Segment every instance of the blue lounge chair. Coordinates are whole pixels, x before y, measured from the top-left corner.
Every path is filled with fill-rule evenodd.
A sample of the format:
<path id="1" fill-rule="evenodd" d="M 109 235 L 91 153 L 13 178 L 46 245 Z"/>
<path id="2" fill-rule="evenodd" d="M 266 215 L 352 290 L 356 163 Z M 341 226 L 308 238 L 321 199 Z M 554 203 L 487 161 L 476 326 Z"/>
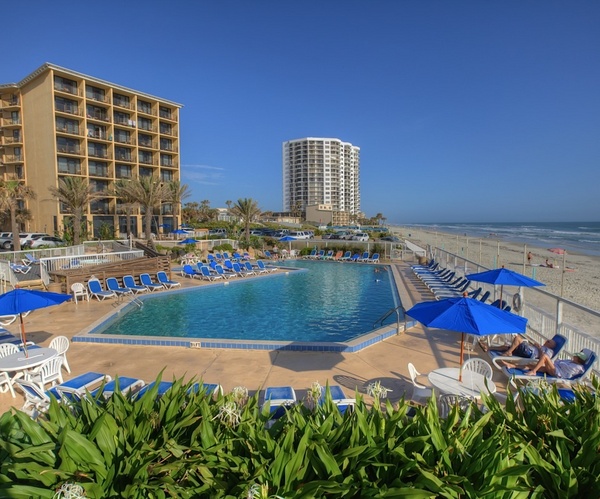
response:
<path id="1" fill-rule="evenodd" d="M 206 266 L 202 266 L 201 268 L 200 266 L 201 275 L 202 279 L 210 281 L 213 281 L 219 279 L 223 279 L 223 276 L 220 275 L 215 273 L 213 274 L 210 269 L 210 268 Z"/>
<path id="2" fill-rule="evenodd" d="M 369 258 L 366 261 L 369 263 L 379 263 L 380 257 L 379 253 L 373 253 L 373 255 Z"/>
<path id="3" fill-rule="evenodd" d="M 488 349 L 488 354 L 490 357 L 494 366 L 500 369 L 503 367 L 499 362 L 504 361 L 516 364 L 520 363 L 529 364 L 531 363 L 533 359 L 516 356 L 509 356 L 503 355 L 504 352 Z M 555 334 L 552 339 L 555 342 L 556 346 L 553 350 L 552 360 L 557 359 L 559 355 L 566 345 L 567 339 L 566 337 L 560 334 Z"/>
<path id="4" fill-rule="evenodd" d="M 137 285 L 132 275 L 127 275 L 123 277 L 123 281 L 124 287 L 130 289 L 133 293 L 137 294 L 149 291 L 149 288 L 143 285 Z"/>
<path id="5" fill-rule="evenodd" d="M 12 271 L 16 273 L 27 274 L 31 269 L 32 268 L 28 265 L 20 265 L 12 263 L 9 263 L 10 267 Z"/>
<path id="6" fill-rule="evenodd" d="M 207 395 L 209 395 L 214 398 L 218 396 L 219 394 L 223 395 L 223 390 L 220 384 L 212 383 L 195 383 L 188 389 L 188 393 L 200 393 L 201 391 Z"/>
<path id="7" fill-rule="evenodd" d="M 261 260 L 257 260 L 257 264 L 259 271 L 259 273 L 270 273 L 274 272 L 278 270 L 278 268 L 270 266 L 268 268 Z"/>
<path id="8" fill-rule="evenodd" d="M 328 250 L 326 254 L 323 257 L 323 259 L 330 260 L 328 259 L 333 259 L 334 255 L 334 251 L 332 250 Z"/>
<path id="9" fill-rule="evenodd" d="M 303 258 L 308 259 L 313 259 L 317 257 L 317 251 L 318 250 L 314 249 L 312 250 L 311 250 L 310 254 L 304 256 L 306 257 Z"/>
<path id="10" fill-rule="evenodd" d="M 215 269 L 218 275 L 226 279 L 230 279 L 236 275 L 231 272 L 225 271 L 225 270 L 222 265 L 218 264 L 219 265 L 216 265 Z"/>
<path id="11" fill-rule="evenodd" d="M 19 346 L 22 342 L 22 340 L 18 337 L 14 335 L 7 330 L 3 328 L 0 328 L 0 344 L 7 343 L 13 344 Z"/>
<path id="12" fill-rule="evenodd" d="M 325 254 L 325 250 L 320 250 L 314 257 L 314 259 L 324 259 Z"/>
<path id="13" fill-rule="evenodd" d="M 63 398 L 67 395 L 74 395 L 80 398 L 82 396 L 88 391 L 102 383 L 111 381 L 111 377 L 107 375 L 91 371 L 77 376 L 60 384 L 55 386 L 47 391 L 58 399 Z"/>
<path id="14" fill-rule="evenodd" d="M 166 392 L 172 388 L 173 384 L 172 382 L 164 381 L 160 381 L 158 384 L 155 380 L 140 389 L 134 396 L 135 399 L 138 399 L 145 395 L 148 392 L 156 387 L 156 398 L 162 397 Z"/>
<path id="15" fill-rule="evenodd" d="M 269 405 L 270 420 L 276 420 L 285 414 L 286 410 L 293 406 L 297 401 L 294 389 L 290 386 L 284 386 L 280 387 L 268 387 L 265 391 L 263 408 Z"/>
<path id="16" fill-rule="evenodd" d="M 245 261 L 244 264 L 244 266 L 246 270 L 246 274 L 249 275 L 256 275 L 257 273 L 257 272 L 249 261 Z"/>
<path id="17" fill-rule="evenodd" d="M 122 295 L 133 294 L 132 290 L 126 287 L 121 287 L 115 277 L 107 277 L 106 280 L 107 289 L 117 294 L 118 295 Z"/>
<path id="18" fill-rule="evenodd" d="M 273 257 L 271 253 L 269 252 L 271 251 L 265 250 L 264 253 L 266 259 L 273 259 Z"/>
<path id="19" fill-rule="evenodd" d="M 140 283 L 150 291 L 155 291 L 160 290 L 165 288 L 162 283 L 153 281 L 148 273 L 144 273 L 140 274 Z"/>
<path id="20" fill-rule="evenodd" d="M 100 394 L 105 398 L 109 398 L 116 391 L 120 391 L 123 395 L 136 392 L 144 386 L 145 382 L 140 379 L 122 376 L 110 381 L 104 385 L 92 391 L 91 396 L 95 398 Z"/>
<path id="21" fill-rule="evenodd" d="M 22 259 L 22 263 L 27 266 L 29 266 L 33 264 L 40 264 L 40 260 L 30 253 L 26 253 L 24 258 Z"/>
<path id="22" fill-rule="evenodd" d="M 358 261 L 364 262 L 368 262 L 370 259 L 370 254 L 368 251 L 364 251 L 366 252 L 363 252 L 362 256 L 359 257 Z"/>
<path id="23" fill-rule="evenodd" d="M 103 289 L 99 280 L 97 279 L 90 279 L 88 282 L 88 288 L 91 296 L 94 297 L 100 301 L 102 301 L 107 298 L 113 298 L 117 296 L 116 292 L 111 291 L 107 291 Z"/>
<path id="24" fill-rule="evenodd" d="M 358 262 L 360 260 L 361 256 L 360 254 L 356 253 L 350 258 L 350 260 L 348 261 L 354 262 Z"/>
<path id="25" fill-rule="evenodd" d="M 157 279 L 159 283 L 160 283 L 166 288 L 170 289 L 174 287 L 181 286 L 181 283 L 172 280 L 168 278 L 167 274 L 163 271 L 159 271 L 158 273 L 157 271 Z"/>
<path id="26" fill-rule="evenodd" d="M 202 274 L 194 269 L 191 265 L 187 264 L 185 265 L 184 265 L 182 270 L 183 274 L 183 276 L 191 278 L 198 278 L 202 276 Z"/>
<path id="27" fill-rule="evenodd" d="M 338 260 L 341 261 L 346 261 L 350 260 L 352 256 L 352 252 L 350 251 L 346 251 L 343 256 Z"/>
<path id="28" fill-rule="evenodd" d="M 327 389 L 328 389 L 333 403 L 338 407 L 339 411 L 343 414 L 347 411 L 351 412 L 353 410 L 356 403 L 356 399 L 347 397 L 339 385 L 333 385 L 328 387 L 321 387 L 322 392 L 321 397 L 319 401 L 320 405 L 324 404 L 326 400 Z"/>
<path id="29" fill-rule="evenodd" d="M 245 277 L 249 274 L 248 273 L 245 269 L 244 270 L 238 262 L 233 262 L 232 266 L 233 268 L 233 272 L 240 277 Z"/>
<path id="30" fill-rule="evenodd" d="M 518 368 L 511 368 L 503 367 L 502 371 L 510 378 L 510 382 L 513 386 L 517 386 L 517 381 L 530 381 L 533 379 L 543 378 L 546 382 L 553 383 L 569 384 L 576 383 L 586 378 L 591 370 L 597 358 L 595 353 L 588 349 L 581 350 L 588 355 L 588 359 L 584 365 L 584 369 L 582 373 L 572 378 L 562 378 L 554 377 L 544 373 L 539 372 L 534 376 L 528 374 L 525 370 Z"/>
<path id="31" fill-rule="evenodd" d="M 479 299 L 480 301 L 485 303 L 490 295 L 490 291 L 486 291 Z"/>

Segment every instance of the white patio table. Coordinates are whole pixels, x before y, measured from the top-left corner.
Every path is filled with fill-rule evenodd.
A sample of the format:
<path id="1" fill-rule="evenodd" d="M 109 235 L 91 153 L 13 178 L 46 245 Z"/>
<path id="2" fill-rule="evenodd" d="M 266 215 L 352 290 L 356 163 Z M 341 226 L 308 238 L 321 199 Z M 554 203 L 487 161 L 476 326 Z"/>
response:
<path id="1" fill-rule="evenodd" d="M 484 375 L 472 371 L 463 369 L 462 374 L 462 381 L 459 381 L 460 368 L 442 368 L 431 371 L 428 375 L 429 381 L 433 387 L 437 389 L 440 393 L 460 395 L 473 398 L 481 398 L 481 392 L 487 391 L 490 393 L 496 393 L 496 386 L 491 380 L 487 380 L 487 389 Z"/>
<path id="2" fill-rule="evenodd" d="M 0 371 L 11 372 L 16 372 L 15 378 L 19 377 L 27 373 L 27 371 L 42 364 L 58 355 L 58 350 L 51 348 L 30 348 L 28 350 L 28 356 L 26 356 L 24 351 L 20 351 L 2 358 L 0 358 Z"/>

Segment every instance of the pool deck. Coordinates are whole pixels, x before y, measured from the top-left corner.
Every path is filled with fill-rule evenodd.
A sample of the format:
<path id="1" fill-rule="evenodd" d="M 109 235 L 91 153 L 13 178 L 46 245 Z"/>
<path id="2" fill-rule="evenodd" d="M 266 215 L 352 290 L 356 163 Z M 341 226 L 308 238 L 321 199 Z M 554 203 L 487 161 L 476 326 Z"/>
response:
<path id="1" fill-rule="evenodd" d="M 100 344 L 72 342 L 67 357 L 72 373 L 68 374 L 63 370 L 64 380 L 88 371 L 97 371 L 112 375 L 138 377 L 150 383 L 163 371 L 163 379 L 168 380 L 179 377 L 202 379 L 206 382 L 221 384 L 226 393 L 236 386 L 245 386 L 251 393 L 269 386 L 292 385 L 300 400 L 314 381 L 341 385 L 349 397 L 356 390 L 370 400 L 366 393 L 367 384 L 377 381 L 392 391 L 388 395 L 392 401 L 411 397 L 412 385 L 408 372 L 407 363 L 412 362 L 422 374 L 439 367 L 459 367 L 460 334 L 434 329 L 430 330 L 417 325 L 400 334 L 353 353 L 273 351 L 222 349 L 205 349 L 140 345 Z M 101 319 L 117 305 L 114 300 L 72 302 L 36 311 L 24 319 L 27 339 L 46 347 L 53 337 L 63 335 L 72 338 L 87 326 Z M 432 300 L 433 296 L 413 275 L 407 263 L 391 265 L 401 300 L 406 310 L 419 301 Z M 8 393 L 0 393 L 0 414 L 13 407 L 21 408 L 23 400 L 19 393 L 15 399 Z M 500 373 L 495 371 L 494 380 L 500 392 L 504 392 L 508 380 Z M 202 286 L 204 282 L 173 275 L 185 287 Z M 489 359 L 477 347 L 470 355 Z M 6 327 L 15 335 L 19 334 L 18 323 Z"/>

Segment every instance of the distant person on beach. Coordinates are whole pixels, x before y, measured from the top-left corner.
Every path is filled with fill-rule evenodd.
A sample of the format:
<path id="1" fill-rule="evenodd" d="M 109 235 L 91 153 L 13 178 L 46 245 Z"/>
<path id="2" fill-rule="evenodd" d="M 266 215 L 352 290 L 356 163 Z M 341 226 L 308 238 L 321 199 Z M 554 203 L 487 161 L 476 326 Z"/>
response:
<path id="1" fill-rule="evenodd" d="M 553 362 L 550 357 L 544 354 L 541 356 L 539 361 L 534 368 L 527 372 L 527 374 L 533 376 L 537 374 L 538 372 L 548 374 L 552 376 L 564 379 L 571 379 L 583 373 L 584 371 L 584 364 L 588 359 L 588 355 L 582 351 L 573 355 L 571 359 L 558 360 Z"/>
<path id="2" fill-rule="evenodd" d="M 532 257 L 533 256 L 531 252 L 532 251 L 528 252 L 527 256 L 528 264 L 531 265 Z"/>
<path id="3" fill-rule="evenodd" d="M 552 357 L 557 346 L 555 341 L 549 338 L 542 346 L 538 343 L 531 343 L 525 339 L 520 335 L 516 335 L 511 344 L 497 347 L 490 348 L 480 340 L 480 346 L 484 352 L 491 351 L 503 352 L 503 356 L 514 356 L 537 360 L 544 354 L 550 357 Z"/>
<path id="4" fill-rule="evenodd" d="M 553 264 L 549 262 L 548 257 L 545 262 L 545 266 L 551 268 L 553 268 Z"/>

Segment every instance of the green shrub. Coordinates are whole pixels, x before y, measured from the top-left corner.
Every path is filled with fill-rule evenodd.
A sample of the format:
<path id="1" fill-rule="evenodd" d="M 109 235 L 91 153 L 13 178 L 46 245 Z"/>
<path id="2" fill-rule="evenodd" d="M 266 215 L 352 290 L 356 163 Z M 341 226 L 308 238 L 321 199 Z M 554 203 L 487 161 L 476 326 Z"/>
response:
<path id="1" fill-rule="evenodd" d="M 440 419 L 434 400 L 426 407 L 413 409 L 401 400 L 396 408 L 387 399 L 384 406 L 368 407 L 358 395 L 355 410 L 342 415 L 330 399 L 312 410 L 299 403 L 268 428 L 269 411 L 261 409 L 257 395 L 248 399 L 242 389 L 214 399 L 203 393 L 188 393 L 190 385 L 176 380 L 173 388 L 158 400 L 155 388 L 136 402 L 118 392 L 108 400 L 82 401 L 70 405 L 53 402 L 46 416 L 37 423 L 17 410 L 0 417 L 0 497 L 52 497 L 58 489 L 70 484 L 83 487 L 88 498 L 245 497 L 263 487 L 263 497 L 307 498 L 312 497 L 600 497 L 600 403 L 597 396 L 580 391 L 574 404 L 562 404 L 555 388 L 538 394 L 525 392 L 518 395 L 525 409 L 519 409 L 510 397 L 505 408 L 492 397 L 483 398 L 488 410 L 482 413 L 475 405 L 461 413 L 456 407 L 446 419 Z"/>

